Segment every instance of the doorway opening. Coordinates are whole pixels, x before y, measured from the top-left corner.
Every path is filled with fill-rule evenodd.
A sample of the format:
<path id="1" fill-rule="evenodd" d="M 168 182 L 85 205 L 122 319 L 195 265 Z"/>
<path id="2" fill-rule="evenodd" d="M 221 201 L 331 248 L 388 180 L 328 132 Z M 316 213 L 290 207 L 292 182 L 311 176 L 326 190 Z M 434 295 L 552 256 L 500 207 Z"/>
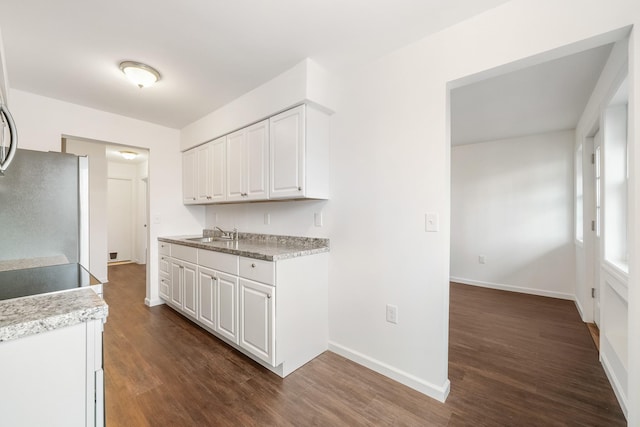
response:
<path id="1" fill-rule="evenodd" d="M 589 184 L 591 177 L 582 173 L 595 150 L 598 138 L 593 127 L 587 129 L 611 95 L 608 89 L 618 68 L 627 68 L 628 39 L 618 34 L 587 41 L 561 49 L 571 55 L 561 56 L 554 52 L 505 66 L 502 75 L 495 68 L 484 75 L 470 76 L 450 84 L 451 152 L 451 281 L 466 285 L 574 301 L 577 311 L 570 304 L 566 307 L 584 322 L 592 322 L 596 313 L 611 324 L 616 324 L 616 336 L 623 332 L 620 304 L 615 308 L 605 297 L 595 301 L 594 282 L 602 283 L 608 279 L 596 277 L 605 270 L 594 268 L 595 246 L 606 252 L 604 244 L 597 245 L 595 233 L 610 233 L 613 227 L 606 228 L 607 177 L 604 171 L 599 185 Z M 622 410 L 626 414 L 626 393 L 617 378 L 626 377 L 624 369 L 619 369 L 623 355 L 621 361 L 616 360 L 608 366 L 604 358 L 602 364 Z M 601 147 L 600 160 L 606 170 L 606 155 Z M 587 327 L 583 325 L 581 334 L 590 339 Z M 598 214 L 602 219 L 602 229 L 594 222 Z M 619 212 L 627 212 L 627 205 L 620 203 Z M 604 188 L 603 195 L 589 189 Z M 615 349 L 616 343 L 613 337 L 608 344 Z M 451 298 L 450 314 L 456 310 Z M 592 216 L 594 220 L 593 235 L 590 227 Z M 622 235 L 626 237 L 627 218 Z M 622 250 L 618 250 L 618 259 L 623 258 Z M 456 344 L 452 335 L 450 349 Z M 626 185 L 618 191 L 626 194 Z M 602 198 L 596 207 L 596 197 Z"/>
<path id="2" fill-rule="evenodd" d="M 89 160 L 89 268 L 95 276 L 104 283 L 108 282 L 108 265 L 127 263 L 146 264 L 148 243 L 148 165 L 149 151 L 143 148 L 116 144 L 76 137 L 64 136 L 62 142 L 62 151 L 82 156 L 87 156 Z"/>

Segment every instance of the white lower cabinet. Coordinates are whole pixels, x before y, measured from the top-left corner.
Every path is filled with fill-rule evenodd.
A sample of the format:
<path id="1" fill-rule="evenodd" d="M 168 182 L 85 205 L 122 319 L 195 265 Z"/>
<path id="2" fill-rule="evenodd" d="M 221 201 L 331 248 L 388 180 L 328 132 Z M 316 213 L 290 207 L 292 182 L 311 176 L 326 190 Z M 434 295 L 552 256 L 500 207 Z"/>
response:
<path id="1" fill-rule="evenodd" d="M 236 344 L 238 343 L 238 316 L 237 311 L 238 289 L 238 277 L 223 273 L 217 273 L 216 312 L 216 324 L 215 331 L 229 340 Z"/>
<path id="2" fill-rule="evenodd" d="M 105 425 L 103 353 L 102 346 L 103 320 L 97 319 L 12 340 L 0 342 L 0 425 L 5 426 L 89 427 L 100 427 Z"/>
<path id="3" fill-rule="evenodd" d="M 274 331 L 275 319 L 275 287 L 240 278 L 239 283 L 240 292 L 239 305 L 240 328 L 239 345 L 255 356 L 274 366 L 275 358 L 275 335 Z"/>
<path id="4" fill-rule="evenodd" d="M 199 266 L 198 271 L 199 308 L 198 319 L 202 324 L 210 329 L 215 329 L 216 285 L 216 280 L 215 271 Z"/>
<path id="5" fill-rule="evenodd" d="M 170 295 L 163 295 L 164 278 L 161 273 L 159 280 L 160 295 L 173 308 L 190 317 L 203 327 L 280 376 L 284 377 L 325 351 L 328 345 L 328 326 L 327 322 L 328 304 L 328 254 L 324 253 L 272 262 L 212 251 L 192 248 L 172 243 L 171 249 L 169 285 Z"/>
<path id="6" fill-rule="evenodd" d="M 159 245 L 159 294 L 162 299 L 166 301 L 169 301 L 171 297 L 171 282 L 170 278 L 171 274 L 170 249 L 170 244 L 161 242 Z"/>
<path id="7" fill-rule="evenodd" d="M 177 307 L 182 309 L 185 313 L 194 318 L 198 318 L 197 309 L 197 266 L 188 262 L 172 259 L 171 262 L 171 303 Z"/>
<path id="8" fill-rule="evenodd" d="M 162 252 L 162 245 L 160 250 L 159 293 L 160 297 L 174 307 L 180 310 L 187 315 L 197 320 L 198 318 L 198 288 L 197 249 L 178 245 L 169 245 L 169 249 L 164 253 L 171 253 L 170 257 Z M 168 274 L 164 273 L 167 267 L 162 266 L 164 261 L 168 264 Z"/>

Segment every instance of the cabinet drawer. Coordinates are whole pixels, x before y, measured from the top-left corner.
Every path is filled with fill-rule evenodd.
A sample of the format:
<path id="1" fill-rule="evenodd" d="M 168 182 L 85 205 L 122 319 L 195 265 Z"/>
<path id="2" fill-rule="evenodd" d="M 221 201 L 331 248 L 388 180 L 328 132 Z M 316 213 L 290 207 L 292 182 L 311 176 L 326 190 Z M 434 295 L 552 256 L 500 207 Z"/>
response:
<path id="1" fill-rule="evenodd" d="M 197 248 L 173 244 L 171 246 L 171 254 L 172 258 L 183 260 L 188 262 L 196 264 L 197 262 L 197 252 L 198 252 Z"/>
<path id="2" fill-rule="evenodd" d="M 170 300 L 170 281 L 169 276 L 162 274 L 160 274 L 159 279 L 159 293 L 160 297 L 166 300 Z"/>
<path id="3" fill-rule="evenodd" d="M 170 273 L 170 257 L 167 255 L 160 254 L 159 259 L 159 270 L 160 274 L 164 274 L 169 275 Z"/>
<path id="4" fill-rule="evenodd" d="M 239 276 L 271 285 L 274 285 L 275 281 L 275 263 L 273 262 L 254 259 L 250 258 L 240 257 L 239 262 Z"/>
<path id="5" fill-rule="evenodd" d="M 224 253 L 200 249 L 198 251 L 198 265 L 219 271 L 226 272 L 234 275 L 238 275 L 238 256 Z"/>
<path id="6" fill-rule="evenodd" d="M 171 245 L 168 243 L 159 241 L 159 254 L 161 255 L 165 255 L 170 256 L 171 254 Z"/>

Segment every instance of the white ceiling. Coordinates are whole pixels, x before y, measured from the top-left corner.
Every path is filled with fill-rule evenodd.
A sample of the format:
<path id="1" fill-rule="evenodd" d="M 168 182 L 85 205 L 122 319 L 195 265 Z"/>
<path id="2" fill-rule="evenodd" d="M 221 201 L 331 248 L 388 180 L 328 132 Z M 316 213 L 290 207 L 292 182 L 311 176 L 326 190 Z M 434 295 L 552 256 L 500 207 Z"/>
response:
<path id="1" fill-rule="evenodd" d="M 532 134 L 571 129 L 575 128 L 598 79 L 613 45 L 609 44 L 527 68 L 488 79 L 452 90 L 451 97 L 451 137 L 452 145 L 459 145 L 518 137 Z"/>
<path id="2" fill-rule="evenodd" d="M 181 128 L 267 81 L 308 57 L 328 69 L 354 66 L 503 3 L 508 0 L 183 0 L 179 1 L 133 0 L 90 1 L 84 0 L 3 0 L 0 4 L 0 25 L 4 39 L 10 87 L 176 128 Z M 157 68 L 163 76 L 161 82 L 152 88 L 140 89 L 128 82 L 117 68 L 121 60 L 140 61 Z"/>

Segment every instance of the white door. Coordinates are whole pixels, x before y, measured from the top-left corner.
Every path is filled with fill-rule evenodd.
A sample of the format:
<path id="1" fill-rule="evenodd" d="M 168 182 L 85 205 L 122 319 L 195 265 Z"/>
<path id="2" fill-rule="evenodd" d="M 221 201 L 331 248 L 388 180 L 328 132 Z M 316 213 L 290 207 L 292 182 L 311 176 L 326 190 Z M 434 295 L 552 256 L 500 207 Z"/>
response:
<path id="1" fill-rule="evenodd" d="M 594 249 L 594 289 L 593 293 L 594 311 L 594 323 L 600 327 L 600 288 L 602 257 L 603 253 L 602 240 L 602 227 L 604 222 L 602 217 L 603 211 L 602 206 L 603 184 L 603 167 L 604 163 L 602 145 L 602 136 L 599 130 L 594 137 L 594 178 L 595 202 L 594 225 L 595 230 Z"/>
<path id="2" fill-rule="evenodd" d="M 132 260 L 133 234 L 132 180 L 108 178 L 107 194 L 107 227 L 108 261 L 125 261 Z M 116 253 L 115 259 L 111 257 L 110 253 Z"/>
<path id="3" fill-rule="evenodd" d="M 146 178 L 139 181 L 138 186 L 138 192 L 137 203 L 138 207 L 137 220 L 138 227 L 136 233 L 137 237 L 136 252 L 136 258 L 140 264 L 147 264 L 147 252 L 148 230 L 147 220 L 148 216 L 147 204 L 148 196 L 148 192 L 147 180 Z"/>

